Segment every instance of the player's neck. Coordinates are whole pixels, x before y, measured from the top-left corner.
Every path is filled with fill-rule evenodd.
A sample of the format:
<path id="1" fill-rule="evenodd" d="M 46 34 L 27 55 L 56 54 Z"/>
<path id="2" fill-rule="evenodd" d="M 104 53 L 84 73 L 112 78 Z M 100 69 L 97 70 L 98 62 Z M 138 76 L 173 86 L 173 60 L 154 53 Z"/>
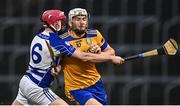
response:
<path id="1" fill-rule="evenodd" d="M 44 31 L 49 33 L 53 33 L 53 31 L 49 28 L 45 28 L 45 30 Z"/>

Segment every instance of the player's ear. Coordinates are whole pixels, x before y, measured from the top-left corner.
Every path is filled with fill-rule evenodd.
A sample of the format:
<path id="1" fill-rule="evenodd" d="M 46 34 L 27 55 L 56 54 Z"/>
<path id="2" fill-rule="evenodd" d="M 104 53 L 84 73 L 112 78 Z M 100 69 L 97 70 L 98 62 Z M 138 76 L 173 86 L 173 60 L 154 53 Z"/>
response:
<path id="1" fill-rule="evenodd" d="M 69 21 L 68 23 L 71 28 L 72 25 L 72 21 Z"/>

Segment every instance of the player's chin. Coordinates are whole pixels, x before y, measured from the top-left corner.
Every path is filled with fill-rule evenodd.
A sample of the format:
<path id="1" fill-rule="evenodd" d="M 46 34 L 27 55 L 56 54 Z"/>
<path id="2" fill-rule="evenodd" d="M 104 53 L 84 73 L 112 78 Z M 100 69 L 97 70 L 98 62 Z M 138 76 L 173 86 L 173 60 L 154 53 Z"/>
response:
<path id="1" fill-rule="evenodd" d="M 86 29 L 84 28 L 80 28 L 79 31 L 82 32 L 86 32 Z"/>
<path id="2" fill-rule="evenodd" d="M 80 31 L 86 31 L 87 29 L 87 27 L 86 26 L 82 26 L 78 28 Z"/>

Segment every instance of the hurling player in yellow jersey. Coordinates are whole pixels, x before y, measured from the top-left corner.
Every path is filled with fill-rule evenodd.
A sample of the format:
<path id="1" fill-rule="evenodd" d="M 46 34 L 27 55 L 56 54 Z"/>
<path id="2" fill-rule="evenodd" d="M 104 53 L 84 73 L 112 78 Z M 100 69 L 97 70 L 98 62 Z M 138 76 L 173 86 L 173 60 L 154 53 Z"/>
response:
<path id="1" fill-rule="evenodd" d="M 101 77 L 97 70 L 95 66 L 95 63 L 91 62 L 85 62 L 79 59 L 72 57 L 64 57 L 63 64 L 64 75 L 65 83 L 65 91 L 66 95 L 70 100 L 73 104 L 76 103 L 82 105 L 105 105 L 106 103 L 106 93 L 103 84 L 101 80 Z M 98 52 L 102 54 L 115 55 L 115 52 L 104 39 L 101 34 L 97 29 L 89 28 L 88 27 L 88 14 L 86 10 L 81 8 L 76 8 L 69 11 L 68 18 L 69 30 L 65 33 L 60 35 L 60 37 L 66 41 L 78 50 L 85 52 L 93 51 Z M 121 65 L 124 61 L 124 59 L 121 59 Z M 103 62 L 97 60 L 94 62 Z"/>

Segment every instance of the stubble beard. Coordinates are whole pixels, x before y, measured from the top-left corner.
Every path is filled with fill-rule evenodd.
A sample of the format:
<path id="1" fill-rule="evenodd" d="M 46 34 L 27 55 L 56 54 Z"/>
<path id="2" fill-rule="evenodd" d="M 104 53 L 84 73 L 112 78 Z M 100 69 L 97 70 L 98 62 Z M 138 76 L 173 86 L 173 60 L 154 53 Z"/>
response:
<path id="1" fill-rule="evenodd" d="M 88 26 L 85 27 L 85 29 L 79 29 L 74 26 L 73 27 L 72 25 L 71 30 L 75 32 L 76 35 L 80 35 L 86 33 L 86 32 L 88 28 Z"/>

